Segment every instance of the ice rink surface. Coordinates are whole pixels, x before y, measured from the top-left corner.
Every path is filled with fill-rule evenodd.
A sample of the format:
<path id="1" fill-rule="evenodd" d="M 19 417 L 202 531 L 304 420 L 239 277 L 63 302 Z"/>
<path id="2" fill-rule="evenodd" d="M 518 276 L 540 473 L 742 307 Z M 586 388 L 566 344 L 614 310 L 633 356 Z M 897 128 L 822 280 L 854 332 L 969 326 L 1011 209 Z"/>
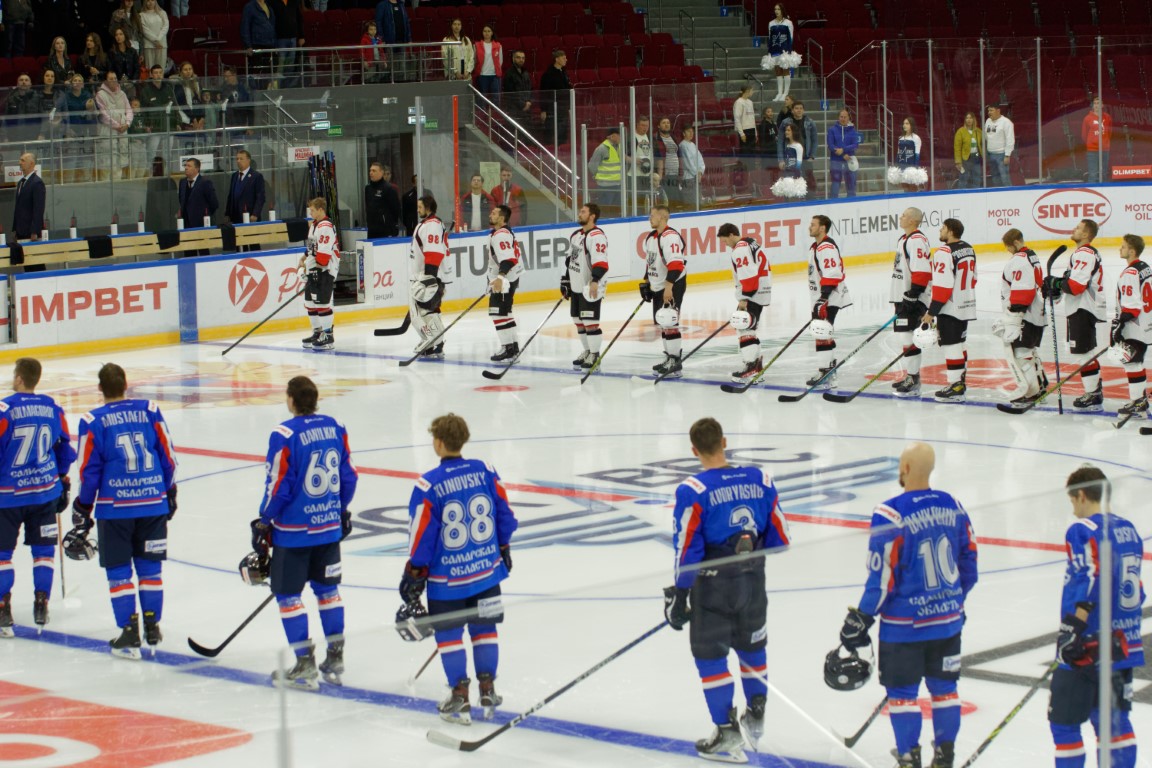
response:
<path id="1" fill-rule="evenodd" d="M 474 435 L 464 454 L 493 462 L 504 478 L 520 523 L 506 595 L 498 688 L 506 699 L 496 722 L 505 722 L 662 620 L 661 588 L 671 583 L 671 499 L 678 482 L 697 470 L 686 431 L 699 416 L 715 416 L 725 426 L 734 463 L 757 463 L 774 473 L 792 528 L 794 547 L 766 560 L 770 594 L 768 731 L 751 763 L 774 766 L 889 766 L 892 735 L 886 717 L 880 717 L 850 754 L 830 731 L 854 732 L 884 694 L 875 678 L 860 691 L 839 694 L 822 684 L 822 663 L 865 579 L 866 526 L 873 505 L 897 493 L 897 456 L 910 440 L 928 440 L 938 451 L 934 486 L 954 493 L 970 511 L 980 543 L 981 580 L 968 601 L 958 766 L 1023 695 L 1052 657 L 1063 569 L 1063 532 L 1073 517 L 1061 487 L 1069 471 L 1090 460 L 1116 480 L 1114 509 L 1150 534 L 1148 454 L 1152 441 L 1133 422 L 1118 432 L 1107 415 L 1057 415 L 1054 402 L 1018 417 L 996 411 L 1011 386 L 1000 343 L 988 330 L 998 311 L 1000 259 L 980 258 L 980 317 L 970 330 L 969 402 L 934 404 L 929 394 L 945 381 L 939 350 L 925 353 L 923 401 L 897 401 L 883 380 L 848 405 L 825 402 L 816 393 L 795 404 L 777 402 L 779 393 L 797 393 L 815 369 L 812 341 L 805 337 L 785 353 L 757 387 L 739 396 L 718 387 L 740 366 L 733 332 L 725 331 L 686 364 L 685 378 L 658 385 L 632 380 L 660 361 L 658 333 L 645 306 L 583 387 L 568 363 L 580 351 L 564 305 L 507 376 L 495 383 L 480 376 L 498 345 L 482 305 L 451 330 L 445 360 L 399 368 L 416 337 L 374 338 L 372 328 L 399 324 L 397 319 L 336 328 L 337 350 L 320 354 L 299 348 L 304 331 L 253 337 L 222 359 L 224 344 L 210 343 L 47 361 L 40 389 L 65 405 L 74 432 L 80 415 L 100 403 L 94 379 L 99 363 L 115 360 L 128 371 L 131 395 L 159 401 L 178 447 L 181 509 L 170 527 L 162 650 L 136 664 L 107 654 L 114 627 L 103 573 L 95 563 L 66 562 L 67 598 L 54 591 L 51 622 L 39 638 L 31 624 L 31 565 L 26 547 L 16 554 L 15 640 L 0 643 L 0 766 L 479 766 L 685 766 L 699 763 L 691 743 L 712 731 L 685 634 L 665 628 L 519 726 L 473 754 L 450 752 L 425 740 L 429 728 L 476 740 L 493 727 L 480 722 L 467 729 L 439 722 L 433 707 L 447 690 L 438 660 L 411 686 L 407 683 L 435 646 L 402 642 L 392 628 L 407 539 L 407 502 L 414 478 L 436 463 L 425 428 L 434 416 L 452 410 L 466 417 Z M 361 477 L 354 506 L 356 531 L 343 545 L 348 668 L 342 688 L 324 685 L 319 693 L 278 692 L 267 681 L 286 645 L 274 607 L 263 612 L 215 661 L 193 655 L 185 640 L 219 644 L 268 594 L 240 582 L 235 565 L 249 549 L 248 522 L 258 513 L 269 430 L 286 418 L 284 384 L 299 373 L 313 377 L 321 391 L 320 409 L 345 421 Z M 1052 764 L 1042 691 L 979 759 L 987 768 Z M 849 269 L 854 304 L 836 322 L 841 352 L 848 352 L 890 316 L 886 267 Z M 802 275 L 779 276 L 762 335 L 768 357 L 805 322 L 810 304 Z M 690 285 L 685 305 L 686 351 L 727 319 L 734 307 L 729 283 Z M 839 388 L 851 392 L 900 351 L 887 330 L 840 371 Z M 1134 722 L 1138 739 L 1152 737 L 1152 689 L 1142 669 L 1137 675 Z M 605 341 L 614 335 L 639 298 L 615 292 L 605 304 Z M 1106 412 L 1127 400 L 1122 370 L 1105 365 Z M 535 303 L 516 310 L 522 344 L 552 306 Z M 1113 286 L 1120 259 L 1109 253 L 1106 285 Z M 314 637 L 319 634 L 314 597 L 307 595 Z M 1051 337 L 1042 346 L 1052 375 Z M 932 742 L 928 718 L 921 743 Z"/>

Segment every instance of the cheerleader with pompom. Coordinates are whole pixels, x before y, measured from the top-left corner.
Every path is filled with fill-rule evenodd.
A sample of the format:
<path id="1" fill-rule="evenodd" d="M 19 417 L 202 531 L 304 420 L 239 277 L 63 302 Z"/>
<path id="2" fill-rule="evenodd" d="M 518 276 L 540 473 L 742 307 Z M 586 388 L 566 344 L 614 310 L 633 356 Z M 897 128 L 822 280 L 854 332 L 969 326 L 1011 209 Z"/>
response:
<path id="1" fill-rule="evenodd" d="M 906 191 L 915 193 L 927 180 L 927 175 L 920 167 L 921 139 L 915 132 L 915 124 L 913 118 L 907 116 L 902 123 L 902 133 L 897 142 L 896 156 L 897 167 L 900 173 L 900 182 Z"/>
<path id="2" fill-rule="evenodd" d="M 798 135 L 798 131 L 792 123 L 784 125 L 783 171 L 780 178 L 772 187 L 773 194 L 779 197 L 795 199 L 805 197 L 807 193 L 807 184 L 803 177 L 803 168 L 805 156 L 804 146 Z"/>
<path id="3" fill-rule="evenodd" d="M 800 56 L 793 53 L 794 43 L 794 27 L 782 4 L 776 4 L 774 8 L 774 18 L 770 21 L 768 30 L 769 52 L 761 61 L 763 69 L 774 69 L 777 85 L 777 93 L 773 100 L 781 103 L 790 91 L 791 72 L 800 62 Z"/>

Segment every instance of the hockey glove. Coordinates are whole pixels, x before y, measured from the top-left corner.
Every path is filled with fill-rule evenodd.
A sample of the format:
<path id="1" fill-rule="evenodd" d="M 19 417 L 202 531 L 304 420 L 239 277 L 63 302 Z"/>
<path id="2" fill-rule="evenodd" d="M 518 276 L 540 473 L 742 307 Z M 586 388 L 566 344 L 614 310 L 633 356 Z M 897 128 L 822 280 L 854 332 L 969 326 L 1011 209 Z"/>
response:
<path id="1" fill-rule="evenodd" d="M 341 542 L 351 534 L 353 529 L 352 518 L 352 513 L 345 507 L 341 512 Z"/>
<path id="2" fill-rule="evenodd" d="M 1092 664 L 1093 660 L 1090 646 L 1096 645 L 1095 641 L 1090 641 L 1085 638 L 1085 634 L 1087 627 L 1086 622 L 1073 614 L 1068 614 L 1063 617 L 1059 630 L 1057 641 L 1057 657 L 1059 661 L 1070 666 L 1088 666 Z"/>
<path id="3" fill-rule="evenodd" d="M 812 312 L 812 319 L 827 320 L 827 299 L 822 297 L 814 304 Z"/>
<path id="4" fill-rule="evenodd" d="M 1117 318 L 1112 321 L 1110 329 L 1110 339 L 1111 345 L 1115 345 L 1120 344 L 1123 340 L 1123 329 L 1125 324 L 1130 321 L 1135 319 L 1134 316 L 1128 313 L 1121 313 Z"/>
<path id="5" fill-rule="evenodd" d="M 400 595 L 406 604 L 418 603 L 424 592 L 428 575 L 428 570 L 426 566 L 414 567 L 410 561 L 406 564 L 399 588 Z"/>
<path id="6" fill-rule="evenodd" d="M 500 552 L 501 558 L 509 574 L 511 573 L 513 566 L 510 550 L 510 545 L 505 545 L 500 548 Z"/>
<path id="7" fill-rule="evenodd" d="M 251 542 L 253 550 L 259 555 L 263 557 L 268 557 L 272 546 L 272 532 L 271 525 L 263 520 L 263 518 L 256 518 L 250 522 L 251 534 Z"/>
<path id="8" fill-rule="evenodd" d="M 690 590 L 673 586 L 664 588 L 664 614 L 667 622 L 675 631 L 681 631 L 690 620 L 689 596 Z"/>
<path id="9" fill-rule="evenodd" d="M 840 642 L 847 650 L 853 650 L 871 645 L 869 634 L 870 628 L 875 621 L 874 617 L 850 606 L 840 633 Z"/>
<path id="10" fill-rule="evenodd" d="M 168 521 L 172 520 L 177 511 L 177 485 L 172 485 L 167 491 L 167 502 L 169 511 L 167 517 Z"/>
<path id="11" fill-rule="evenodd" d="M 55 513 L 58 515 L 62 514 L 68 507 L 70 499 L 70 493 L 71 489 L 69 476 L 62 474 L 59 478 L 62 485 L 62 490 L 57 502 Z"/>
<path id="12" fill-rule="evenodd" d="M 72 523 L 74 527 L 79 528 L 86 534 L 94 525 L 93 516 L 93 504 L 83 504 L 78 498 L 72 503 Z"/>
<path id="13" fill-rule="evenodd" d="M 1064 276 L 1048 276 L 1044 278 L 1041 288 L 1042 296 L 1046 299 L 1057 299 L 1061 294 L 1067 274 L 1066 272 Z"/>
<path id="14" fill-rule="evenodd" d="M 563 299 L 568 300 L 571 298 L 572 294 L 571 284 L 569 276 L 566 274 L 561 278 L 560 285 L 560 292 Z"/>
<path id="15" fill-rule="evenodd" d="M 639 283 L 639 290 L 640 296 L 644 302 L 651 302 L 653 299 L 653 293 L 651 289 L 649 281 L 643 281 Z"/>

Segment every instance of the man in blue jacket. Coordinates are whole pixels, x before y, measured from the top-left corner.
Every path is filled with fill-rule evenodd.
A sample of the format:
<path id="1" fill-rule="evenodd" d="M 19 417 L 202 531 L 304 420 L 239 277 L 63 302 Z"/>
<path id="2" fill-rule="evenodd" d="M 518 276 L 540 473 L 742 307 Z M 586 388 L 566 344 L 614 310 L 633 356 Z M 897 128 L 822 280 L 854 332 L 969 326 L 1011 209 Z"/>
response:
<path id="1" fill-rule="evenodd" d="M 411 43 L 413 39 L 409 19 L 403 2 L 396 0 L 382 0 L 376 6 L 376 26 L 381 39 L 385 44 L 400 44 Z M 394 62 L 394 79 L 406 80 L 407 64 L 407 55 L 402 51 L 397 50 L 391 57 Z"/>
<path id="2" fill-rule="evenodd" d="M 275 9 L 264 0 L 251 0 L 245 5 L 242 15 L 240 31 L 242 46 L 252 58 L 252 71 L 255 77 L 255 87 L 259 88 L 266 87 L 267 79 L 271 75 L 272 53 L 268 51 L 277 47 Z M 258 54 L 252 53 L 257 49 L 265 51 Z"/>
<path id="3" fill-rule="evenodd" d="M 850 118 L 847 108 L 840 110 L 837 124 L 829 127 L 827 133 L 827 144 L 830 156 L 830 174 L 831 186 L 829 198 L 838 199 L 841 181 L 846 183 L 846 196 L 851 198 L 856 196 L 856 171 L 851 169 L 849 164 L 855 165 L 855 157 L 860 141 L 860 135 Z"/>

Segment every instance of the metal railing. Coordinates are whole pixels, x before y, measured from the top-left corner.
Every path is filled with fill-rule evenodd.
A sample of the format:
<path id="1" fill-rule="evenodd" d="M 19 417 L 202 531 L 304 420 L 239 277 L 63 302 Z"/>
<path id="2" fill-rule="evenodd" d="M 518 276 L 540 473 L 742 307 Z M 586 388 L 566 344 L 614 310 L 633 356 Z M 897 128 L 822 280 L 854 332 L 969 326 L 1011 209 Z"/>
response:
<path id="1" fill-rule="evenodd" d="M 681 44 L 686 46 L 691 52 L 691 56 L 694 57 L 696 49 L 695 23 L 696 17 L 681 9 L 678 13 L 678 39 Z M 684 33 L 684 24 L 686 19 L 688 23 L 688 29 L 690 36 L 690 45 L 686 40 Z"/>
<path id="2" fill-rule="evenodd" d="M 859 83 L 856 77 L 847 72 L 841 72 L 841 91 L 844 109 L 848 107 L 851 98 L 852 108 L 851 113 L 854 119 L 859 120 Z M 851 90 L 849 90 L 848 81 L 851 81 Z"/>
<path id="3" fill-rule="evenodd" d="M 892 111 L 882 104 L 878 106 L 877 120 L 882 151 L 884 174 L 884 191 L 888 191 L 887 169 L 889 165 L 889 153 L 894 142 L 894 117 Z"/>
<path id="4" fill-rule="evenodd" d="M 729 86 L 729 49 L 718 42 L 712 42 L 712 67 L 713 77 L 715 78 L 718 71 L 717 64 L 717 56 L 718 52 L 723 52 L 724 72 L 723 83 L 726 90 Z"/>

